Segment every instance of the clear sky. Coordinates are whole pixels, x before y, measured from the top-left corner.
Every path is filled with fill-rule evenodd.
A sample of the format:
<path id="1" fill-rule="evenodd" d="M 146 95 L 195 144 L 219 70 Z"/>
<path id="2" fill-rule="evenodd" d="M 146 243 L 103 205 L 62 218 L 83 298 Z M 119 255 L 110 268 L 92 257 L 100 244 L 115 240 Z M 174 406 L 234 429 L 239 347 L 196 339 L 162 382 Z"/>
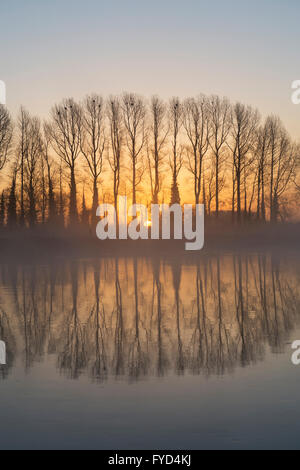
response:
<path id="1" fill-rule="evenodd" d="M 70 96 L 80 99 L 90 92 L 106 94 L 133 91 L 149 96 L 159 94 L 165 98 L 175 95 L 183 97 L 200 93 L 216 93 L 257 106 L 263 114 L 272 113 L 279 114 L 293 136 L 300 138 L 300 107 L 291 103 L 291 82 L 300 78 L 300 0 L 294 0 L 72 0 L 0 0 L 0 78 L 6 82 L 9 108 L 15 114 L 22 103 L 32 112 L 45 117 L 53 103 Z"/>

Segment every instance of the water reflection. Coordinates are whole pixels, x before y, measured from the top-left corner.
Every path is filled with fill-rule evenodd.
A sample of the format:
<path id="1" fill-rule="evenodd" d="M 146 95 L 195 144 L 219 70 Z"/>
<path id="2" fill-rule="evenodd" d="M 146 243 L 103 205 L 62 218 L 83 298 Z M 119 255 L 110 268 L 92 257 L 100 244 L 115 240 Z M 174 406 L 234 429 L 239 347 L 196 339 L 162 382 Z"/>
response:
<path id="1" fill-rule="evenodd" d="M 54 356 L 59 372 L 74 380 L 82 374 L 87 374 L 93 381 L 102 382 L 111 376 L 122 377 L 134 381 L 150 375 L 162 377 L 169 373 L 183 374 L 188 373 L 209 375 L 230 373 L 238 366 L 247 366 L 263 359 L 268 345 L 275 354 L 283 351 L 287 339 L 299 322 L 299 262 L 265 254 L 245 255 L 203 256 L 197 262 L 163 259 L 104 259 L 92 261 L 73 261 L 42 266 L 1 265 L 0 270 L 0 338 L 7 345 L 7 366 L 0 366 L 0 378 L 5 380 L 19 359 L 27 371 L 46 356 Z"/>

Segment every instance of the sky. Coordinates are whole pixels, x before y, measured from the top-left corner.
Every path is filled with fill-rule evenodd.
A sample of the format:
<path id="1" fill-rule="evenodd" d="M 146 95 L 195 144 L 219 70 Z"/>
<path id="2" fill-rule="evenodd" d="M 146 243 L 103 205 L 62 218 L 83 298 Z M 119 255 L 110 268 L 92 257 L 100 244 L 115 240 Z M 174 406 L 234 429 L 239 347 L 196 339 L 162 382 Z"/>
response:
<path id="1" fill-rule="evenodd" d="M 216 94 L 229 97 L 233 102 L 239 100 L 258 108 L 263 116 L 278 113 L 294 138 L 300 138 L 300 107 L 291 103 L 291 83 L 300 78 L 299 46 L 300 42 L 300 0 L 138 0 L 0 0 L 0 80 L 6 81 L 7 93 L 7 104 L 14 116 L 22 104 L 31 112 L 46 118 L 52 105 L 66 97 L 81 99 L 88 93 L 96 92 L 105 96 L 131 90 L 149 97 L 156 93 L 166 99 L 175 95 L 183 98 L 201 93 Z"/>

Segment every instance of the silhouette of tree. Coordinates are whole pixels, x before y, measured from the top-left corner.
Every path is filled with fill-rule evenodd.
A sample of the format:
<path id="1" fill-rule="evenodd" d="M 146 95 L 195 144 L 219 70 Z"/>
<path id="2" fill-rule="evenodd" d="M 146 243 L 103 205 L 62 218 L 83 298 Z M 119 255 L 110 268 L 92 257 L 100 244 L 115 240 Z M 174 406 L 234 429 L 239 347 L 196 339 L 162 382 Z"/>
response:
<path id="1" fill-rule="evenodd" d="M 237 205 L 236 211 L 238 221 L 241 222 L 242 206 L 242 176 L 246 179 L 247 171 L 252 162 L 255 142 L 255 136 L 259 119 L 259 115 L 257 111 L 252 109 L 250 106 L 246 106 L 240 103 L 236 103 L 232 108 L 231 119 L 231 130 L 232 144 L 228 144 L 232 152 L 233 164 L 233 180 L 232 211 L 234 213 L 235 205 L 235 195 L 236 193 Z M 247 188 L 245 184 L 244 191 L 244 207 L 246 213 L 247 211 Z"/>
<path id="2" fill-rule="evenodd" d="M 59 157 L 69 170 L 70 174 L 70 192 L 69 215 L 69 224 L 74 227 L 78 221 L 77 202 L 76 169 L 76 163 L 81 151 L 81 147 L 83 126 L 82 109 L 74 100 L 70 98 L 55 106 L 52 110 L 52 120 L 49 129 L 52 146 Z"/>
<path id="3" fill-rule="evenodd" d="M 16 172 L 14 171 L 11 184 L 8 202 L 7 217 L 7 225 L 10 230 L 15 229 L 17 224 L 17 210 L 16 189 Z"/>
<path id="4" fill-rule="evenodd" d="M 136 205 L 137 197 L 136 199 L 137 188 L 141 182 L 144 171 L 144 168 L 142 160 L 142 152 L 146 139 L 146 129 L 145 125 L 146 109 L 143 98 L 142 98 L 135 94 L 129 93 L 124 93 L 122 103 L 123 118 L 126 131 L 126 140 L 131 166 L 132 178 L 131 176 L 132 194 L 132 203 Z"/>
<path id="5" fill-rule="evenodd" d="M 48 191 L 48 220 L 49 224 L 53 226 L 54 224 L 58 222 L 57 217 L 58 215 L 57 210 L 55 193 L 54 188 L 54 175 L 57 169 L 54 160 L 50 156 L 50 151 L 51 135 L 48 123 L 44 123 L 44 150 L 43 154 L 46 166 L 47 173 Z"/>
<path id="6" fill-rule="evenodd" d="M 158 199 L 161 186 L 161 181 L 162 177 L 161 175 L 164 156 L 163 152 L 166 145 L 169 130 L 165 123 L 166 111 L 166 107 L 163 101 L 158 96 L 153 96 L 151 100 L 150 111 L 150 117 L 151 121 L 150 126 L 150 132 L 149 139 L 151 139 L 150 148 L 149 169 L 151 185 L 152 201 L 153 204 L 158 204 Z"/>
<path id="7" fill-rule="evenodd" d="M 17 152 L 20 157 L 20 220 L 20 226 L 23 227 L 25 226 L 25 162 L 28 152 L 29 141 L 29 137 L 30 117 L 29 113 L 22 107 L 21 107 L 18 119 L 18 143 Z"/>
<path id="8" fill-rule="evenodd" d="M 195 204 L 199 204 L 201 191 L 203 165 L 205 157 L 209 148 L 210 126 L 209 104 L 207 98 L 203 95 L 202 95 L 196 99 L 191 97 L 184 102 L 183 111 L 183 123 L 189 143 L 188 152 L 188 170 L 193 174 L 194 184 Z"/>
<path id="9" fill-rule="evenodd" d="M 104 128 L 105 110 L 103 98 L 97 95 L 91 95 L 86 98 L 83 108 L 83 131 L 81 134 L 81 150 L 86 162 L 90 173 L 92 177 L 93 189 L 92 212 L 92 226 L 94 227 L 96 223 L 96 213 L 99 203 L 98 184 L 103 168 L 103 159 L 106 142 Z"/>
<path id="10" fill-rule="evenodd" d="M 86 206 L 85 197 L 85 193 L 83 190 L 82 203 L 81 218 L 81 222 L 84 227 L 88 227 L 89 225 L 89 212 Z"/>
<path id="11" fill-rule="evenodd" d="M 5 193 L 6 192 L 2 191 L 0 205 L 0 228 L 2 228 L 5 226 L 6 212 L 6 198 Z"/>
<path id="12" fill-rule="evenodd" d="M 39 171 L 39 164 L 41 160 L 43 149 L 43 145 L 41 131 L 41 127 L 39 119 L 34 117 L 28 117 L 27 140 L 27 150 L 25 154 L 23 163 L 24 167 L 24 182 L 28 197 L 28 204 L 29 208 L 28 211 L 29 225 L 31 229 L 37 224 L 37 203 L 36 199 Z"/>
<path id="13" fill-rule="evenodd" d="M 210 113 L 210 117 L 212 129 L 210 141 L 210 146 L 213 152 L 215 172 L 215 207 L 216 217 L 219 217 L 219 199 L 221 187 L 220 186 L 220 175 L 225 159 L 224 151 L 226 142 L 230 131 L 230 124 L 231 110 L 229 101 L 225 98 L 222 99 L 217 96 L 212 96 L 209 103 Z"/>
<path id="14" fill-rule="evenodd" d="M 118 217 L 117 205 L 120 183 L 121 162 L 124 137 L 124 133 L 122 115 L 122 111 L 120 101 L 117 97 L 110 97 L 107 104 L 107 111 L 109 123 L 110 137 L 110 151 L 108 159 L 109 164 L 111 169 L 113 173 L 113 188 L 114 206 Z"/>
<path id="15" fill-rule="evenodd" d="M 8 156 L 11 148 L 13 131 L 13 126 L 10 114 L 4 105 L 0 104 L 0 171 L 3 169 L 7 161 Z"/>
<path id="16" fill-rule="evenodd" d="M 171 141 L 172 153 L 169 160 L 170 165 L 172 174 L 171 197 L 170 204 L 180 204 L 180 197 L 178 183 L 178 176 L 183 164 L 183 146 L 179 143 L 180 131 L 182 124 L 182 106 L 178 98 L 171 98 L 169 105 L 169 118 L 171 137 L 172 135 Z"/>

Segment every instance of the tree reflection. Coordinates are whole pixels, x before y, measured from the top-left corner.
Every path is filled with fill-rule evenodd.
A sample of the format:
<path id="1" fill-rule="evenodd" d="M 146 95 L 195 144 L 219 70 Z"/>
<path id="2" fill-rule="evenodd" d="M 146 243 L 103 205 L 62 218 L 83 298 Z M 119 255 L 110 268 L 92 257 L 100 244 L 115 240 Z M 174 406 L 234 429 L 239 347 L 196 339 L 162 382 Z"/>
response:
<path id="1" fill-rule="evenodd" d="M 46 267 L 14 265 L 1 267 L 0 294 L 0 339 L 7 343 L 7 366 L 0 368 L 1 378 L 6 378 L 19 355 L 27 372 L 38 362 L 54 359 L 59 371 L 68 377 L 76 379 L 85 372 L 93 381 L 102 382 L 110 376 L 127 378 L 130 382 L 151 375 L 164 376 L 168 373 L 182 374 L 186 373 L 210 375 L 232 372 L 237 366 L 246 367 L 263 359 L 268 346 L 274 354 L 281 353 L 294 328 L 299 324 L 300 298 L 297 263 L 274 255 L 260 254 L 243 254 L 202 256 L 195 260 L 166 259 L 153 258 L 150 263 L 145 259 L 100 259 L 88 262 L 53 263 Z"/>
<path id="2" fill-rule="evenodd" d="M 78 266 L 76 262 L 72 262 L 70 267 L 71 275 L 71 293 L 70 310 L 63 319 L 61 331 L 59 338 L 60 349 L 58 355 L 58 366 L 61 371 L 66 373 L 69 376 L 74 379 L 78 378 L 81 372 L 87 366 L 86 340 L 85 329 L 78 314 Z"/>

